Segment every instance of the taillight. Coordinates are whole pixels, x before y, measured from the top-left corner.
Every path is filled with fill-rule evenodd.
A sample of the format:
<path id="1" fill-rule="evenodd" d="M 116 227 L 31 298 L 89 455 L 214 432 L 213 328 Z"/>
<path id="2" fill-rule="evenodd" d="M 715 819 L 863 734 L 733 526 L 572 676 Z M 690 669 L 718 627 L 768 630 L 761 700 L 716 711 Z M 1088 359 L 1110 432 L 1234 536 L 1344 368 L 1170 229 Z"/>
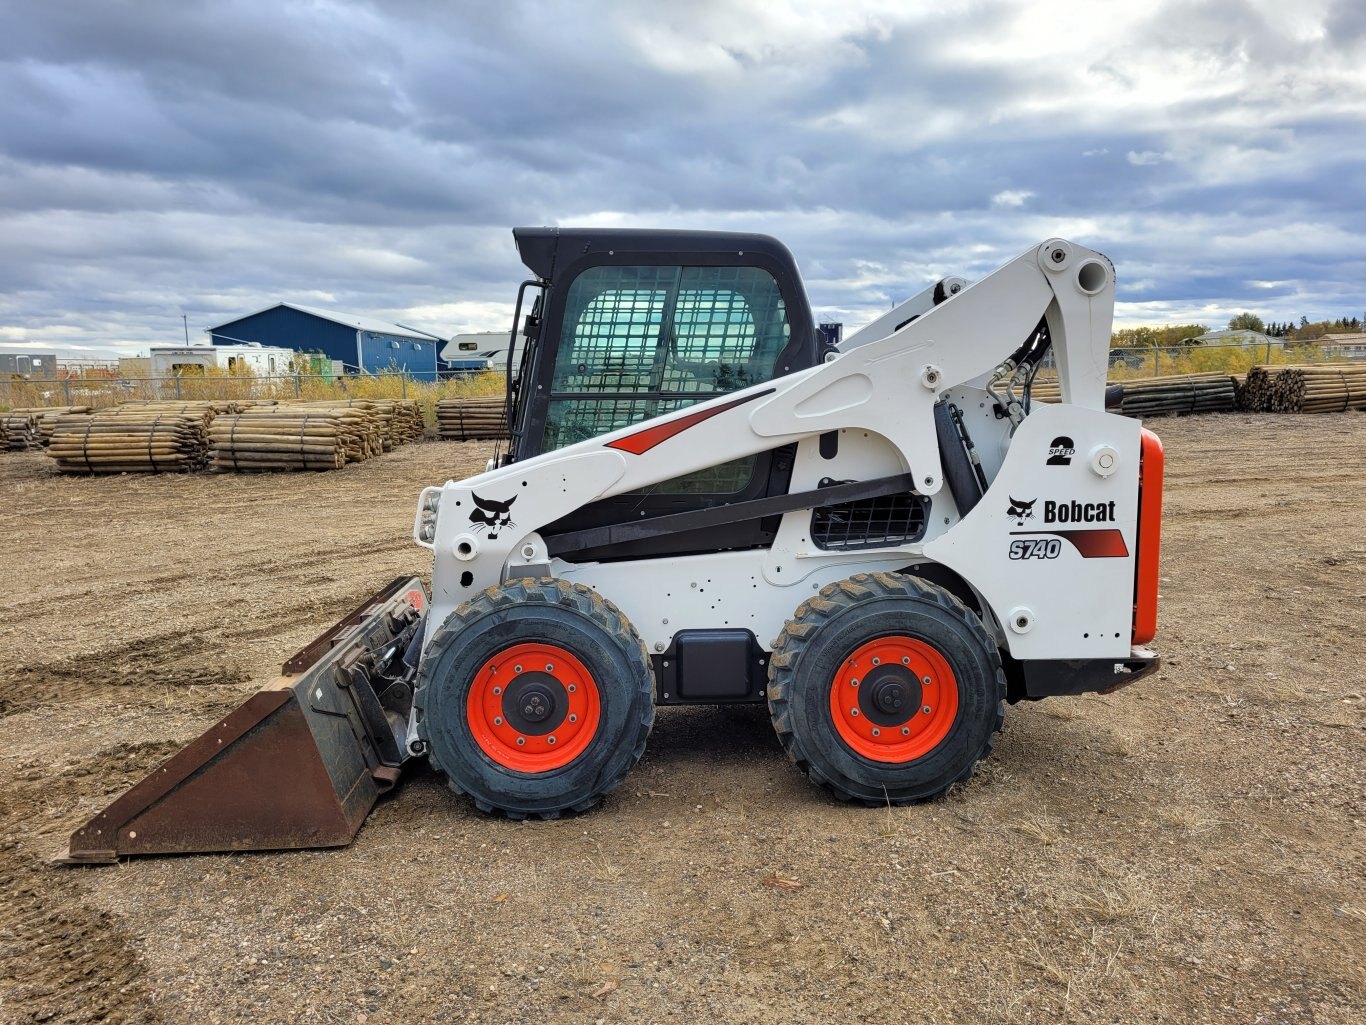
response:
<path id="1" fill-rule="evenodd" d="M 1132 644 L 1142 645 L 1151 641 L 1156 634 L 1159 575 L 1159 564 L 1164 456 L 1162 444 L 1157 435 L 1145 428 L 1142 432 L 1139 478 L 1139 502 Z"/>

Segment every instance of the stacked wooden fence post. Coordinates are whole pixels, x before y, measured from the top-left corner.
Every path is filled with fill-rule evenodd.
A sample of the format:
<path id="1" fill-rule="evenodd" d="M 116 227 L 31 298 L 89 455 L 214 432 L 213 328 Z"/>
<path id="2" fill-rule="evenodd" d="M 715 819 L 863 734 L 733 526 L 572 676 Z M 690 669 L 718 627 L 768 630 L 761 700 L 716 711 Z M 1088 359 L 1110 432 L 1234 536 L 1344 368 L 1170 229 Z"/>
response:
<path id="1" fill-rule="evenodd" d="M 213 415 L 209 410 L 170 411 L 116 407 L 89 415 L 71 414 L 60 417 L 54 427 L 47 452 L 62 472 L 84 474 L 135 472 L 182 472 L 202 469 L 206 465 L 208 452 L 207 426 Z"/>
<path id="2" fill-rule="evenodd" d="M 343 406 L 318 408 L 305 403 L 250 409 L 236 415 L 217 417 L 210 428 L 210 439 L 213 445 L 213 470 L 220 472 L 239 472 L 269 470 L 317 470 L 338 469 L 350 462 L 359 462 L 384 452 L 384 439 L 379 419 L 365 408 Z"/>
<path id="3" fill-rule="evenodd" d="M 1235 409 L 1235 390 L 1233 380 L 1227 375 L 1219 372 L 1134 379 L 1115 382 L 1122 390 L 1122 397 L 1117 411 L 1126 416 L 1144 417 L 1205 412 L 1226 412 Z M 1060 390 L 1057 380 L 1034 383 L 1031 389 L 1031 400 L 1055 404 L 1061 401 Z"/>
<path id="4" fill-rule="evenodd" d="M 1308 365 L 1256 366 L 1249 371 L 1244 392 L 1244 408 L 1251 411 L 1285 413 L 1316 413 L 1366 409 L 1366 364 L 1312 364 Z"/>
<path id="5" fill-rule="evenodd" d="M 436 413 L 439 437 L 444 440 L 501 440 L 509 437 L 504 396 L 481 396 L 475 397 L 441 399 L 437 402 Z"/>
<path id="6" fill-rule="evenodd" d="M 1216 372 L 1118 381 L 1123 393 L 1119 411 L 1125 415 L 1144 417 L 1161 415 L 1241 410 L 1280 413 L 1316 413 L 1366 409 L 1366 364 L 1313 364 L 1309 365 L 1261 365 L 1252 367 L 1246 374 L 1230 375 Z M 1035 382 L 1031 389 L 1031 400 L 1049 403 L 1061 401 L 1057 380 Z"/>
<path id="7" fill-rule="evenodd" d="M 31 416 L 36 419 L 37 425 L 38 439 L 43 447 L 47 446 L 59 418 L 69 414 L 86 414 L 92 411 L 89 405 L 74 405 L 72 406 L 44 407 L 23 407 L 10 410 L 4 417 L 19 416 Z"/>
<path id="8" fill-rule="evenodd" d="M 5 414 L 0 414 L 0 450 L 13 451 L 23 451 L 41 446 L 38 418 L 25 411 L 15 410 Z"/>

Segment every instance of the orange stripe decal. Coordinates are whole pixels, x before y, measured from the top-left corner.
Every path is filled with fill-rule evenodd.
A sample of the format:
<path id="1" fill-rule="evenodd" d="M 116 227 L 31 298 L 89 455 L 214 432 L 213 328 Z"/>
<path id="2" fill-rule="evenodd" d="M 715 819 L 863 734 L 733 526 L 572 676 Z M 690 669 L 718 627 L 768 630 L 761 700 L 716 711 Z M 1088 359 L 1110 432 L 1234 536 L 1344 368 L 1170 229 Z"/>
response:
<path id="1" fill-rule="evenodd" d="M 701 422 L 728 410 L 774 392 L 776 388 L 770 388 L 763 391 L 736 399 L 722 405 L 688 414 L 667 422 L 646 428 L 606 444 L 607 447 L 640 455 Z"/>

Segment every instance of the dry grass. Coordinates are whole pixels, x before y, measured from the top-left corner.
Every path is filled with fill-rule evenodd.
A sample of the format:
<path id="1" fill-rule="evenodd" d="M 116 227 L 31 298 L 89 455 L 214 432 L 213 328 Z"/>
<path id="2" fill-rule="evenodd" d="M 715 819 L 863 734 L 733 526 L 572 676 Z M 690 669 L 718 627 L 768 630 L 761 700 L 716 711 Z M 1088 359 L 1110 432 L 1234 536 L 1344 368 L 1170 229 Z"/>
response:
<path id="1" fill-rule="evenodd" d="M 1041 813 L 1025 816 L 1010 824 L 1010 828 L 1016 832 L 1043 845 L 1049 845 L 1055 843 L 1063 834 L 1061 823 L 1049 815 Z"/>
<path id="2" fill-rule="evenodd" d="M 1191 805 L 1171 805 L 1160 810 L 1157 817 L 1165 824 L 1189 835 L 1204 833 L 1224 824 L 1225 820 L 1207 817 L 1201 810 Z"/>
<path id="3" fill-rule="evenodd" d="M 1137 349 L 1127 350 L 1131 355 L 1141 357 L 1139 366 L 1112 366 L 1107 377 L 1113 381 L 1182 374 L 1218 372 L 1232 374 L 1245 373 L 1255 365 L 1293 365 L 1328 361 L 1321 348 L 1311 345 L 1285 345 L 1268 349 L 1258 346 L 1189 346 L 1180 350 L 1164 349 L 1160 351 Z"/>
<path id="4" fill-rule="evenodd" d="M 101 408 L 132 400 L 188 400 L 272 399 L 281 400 L 373 399 L 412 400 L 419 402 L 428 425 L 435 425 L 435 405 L 439 399 L 504 394 L 505 376 L 491 373 L 436 381 L 417 381 L 400 374 L 345 376 L 305 375 L 259 378 L 251 374 L 208 368 L 204 373 L 174 378 L 123 380 L 95 376 L 74 378 L 64 381 L 11 381 L 0 386 L 0 408 L 81 404 Z"/>

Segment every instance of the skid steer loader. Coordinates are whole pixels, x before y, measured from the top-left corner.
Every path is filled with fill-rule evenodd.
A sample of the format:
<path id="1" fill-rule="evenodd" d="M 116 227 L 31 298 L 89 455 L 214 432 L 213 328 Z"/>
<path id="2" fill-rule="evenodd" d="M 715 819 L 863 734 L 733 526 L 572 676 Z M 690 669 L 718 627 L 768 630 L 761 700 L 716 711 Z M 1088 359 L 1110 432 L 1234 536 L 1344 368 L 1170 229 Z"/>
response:
<path id="1" fill-rule="evenodd" d="M 1104 410 L 1115 275 L 1105 256 L 1059 238 L 1042 242 L 976 283 L 946 277 L 834 346 L 817 330 L 791 253 L 773 238 L 750 234 L 518 228 L 514 238 L 531 276 L 519 289 L 513 329 L 525 335 L 518 367 L 508 366 L 510 442 L 478 476 L 422 491 L 413 537 L 434 556 L 430 598 L 418 578 L 397 579 L 288 662 L 278 682 L 258 693 L 73 834 L 65 863 L 111 862 L 124 855 L 345 845 L 408 760 L 426 758 L 481 810 L 521 818 L 587 810 L 618 785 L 642 755 L 657 705 L 767 703 L 780 743 L 799 768 L 838 798 L 878 805 L 932 799 L 967 777 L 992 748 L 1008 702 L 1115 689 L 1153 671 L 1161 497 L 1163 448 L 1139 423 Z M 1030 382 L 1050 353 L 1061 385 L 1062 404 L 1031 405 Z"/>

